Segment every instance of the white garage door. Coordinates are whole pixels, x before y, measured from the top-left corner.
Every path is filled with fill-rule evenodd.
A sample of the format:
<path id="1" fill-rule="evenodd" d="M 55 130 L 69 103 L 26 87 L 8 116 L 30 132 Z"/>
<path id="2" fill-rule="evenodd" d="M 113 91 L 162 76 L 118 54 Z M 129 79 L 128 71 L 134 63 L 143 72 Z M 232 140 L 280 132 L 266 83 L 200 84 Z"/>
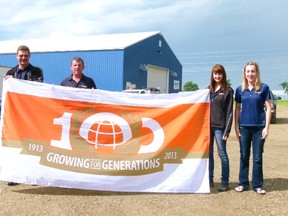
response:
<path id="1" fill-rule="evenodd" d="M 163 93 L 168 93 L 168 69 L 158 67 L 150 65 L 148 65 L 148 74 L 147 87 L 150 88 L 159 88 L 160 92 Z"/>

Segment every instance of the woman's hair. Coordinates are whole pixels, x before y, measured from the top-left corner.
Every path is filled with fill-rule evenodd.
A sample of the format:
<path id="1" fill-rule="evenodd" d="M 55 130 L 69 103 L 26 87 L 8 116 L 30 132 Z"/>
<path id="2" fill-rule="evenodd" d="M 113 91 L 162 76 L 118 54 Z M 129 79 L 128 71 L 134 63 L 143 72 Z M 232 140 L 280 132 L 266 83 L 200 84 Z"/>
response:
<path id="1" fill-rule="evenodd" d="M 250 61 L 246 63 L 243 69 L 242 80 L 242 91 L 244 91 L 248 86 L 248 80 L 247 82 L 245 71 L 246 73 L 246 67 L 250 65 L 254 65 L 256 69 L 256 76 L 255 87 L 255 91 L 258 91 L 261 87 L 262 83 L 260 77 L 260 71 L 259 66 L 256 62 Z"/>
<path id="2" fill-rule="evenodd" d="M 229 85 L 227 82 L 227 78 L 225 69 L 221 64 L 218 64 L 214 65 L 211 72 L 210 85 L 210 91 L 215 91 L 215 85 L 216 83 L 213 77 L 213 73 L 219 73 L 223 74 L 223 78 L 221 82 L 221 88 L 225 89 L 223 90 L 228 90 L 230 86 Z"/>

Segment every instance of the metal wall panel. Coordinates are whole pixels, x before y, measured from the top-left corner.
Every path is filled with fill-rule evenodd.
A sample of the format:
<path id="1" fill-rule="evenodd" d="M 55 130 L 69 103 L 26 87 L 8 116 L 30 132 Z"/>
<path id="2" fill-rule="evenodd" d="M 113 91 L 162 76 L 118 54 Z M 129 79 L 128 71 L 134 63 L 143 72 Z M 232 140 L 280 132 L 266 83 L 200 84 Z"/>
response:
<path id="1" fill-rule="evenodd" d="M 124 49 L 114 50 L 101 50 L 96 51 L 92 50 L 82 51 L 52 52 L 35 53 L 31 50 L 32 53 L 30 61 L 33 65 L 41 67 L 44 72 L 44 82 L 47 83 L 58 85 L 62 82 L 62 80 L 71 75 L 70 65 L 71 63 L 71 59 L 76 56 L 83 58 L 85 65 L 84 74 L 94 79 L 98 89 L 114 91 L 123 91 L 126 87 L 126 83 L 130 82 L 134 84 L 139 88 L 148 88 L 148 79 L 146 67 L 149 65 L 165 69 L 168 73 L 168 93 L 178 92 L 180 89 L 174 89 L 174 83 L 179 81 L 182 87 L 182 66 L 161 34 L 156 34 L 132 45 Z M 14 54 L 0 54 L 0 65 L 7 66 L 15 66 L 17 62 Z"/>
<path id="2" fill-rule="evenodd" d="M 148 82 L 147 66 L 150 65 L 168 70 L 168 86 L 167 93 L 173 93 L 178 92 L 182 89 L 174 89 L 174 81 L 179 81 L 182 87 L 182 66 L 161 34 L 158 34 L 125 49 L 124 62 L 124 72 L 123 88 L 125 88 L 125 83 L 128 82 L 134 84 L 136 84 L 136 88 L 147 88 L 151 87 Z"/>
<path id="3" fill-rule="evenodd" d="M 76 56 L 80 57 L 84 60 L 85 66 L 83 73 L 88 76 L 94 79 L 97 86 L 97 88 L 101 89 L 114 91 L 118 91 L 122 90 L 123 76 L 123 50 L 114 50 L 110 51 L 87 51 L 61 52 L 39 53 L 31 53 L 30 63 L 34 65 L 42 68 L 44 73 L 44 82 L 46 83 L 58 85 L 62 82 L 62 80 L 71 75 L 71 71 L 70 67 L 72 58 Z M 11 66 L 17 65 L 17 61 L 14 54 L 0 54 L 0 65 Z"/>

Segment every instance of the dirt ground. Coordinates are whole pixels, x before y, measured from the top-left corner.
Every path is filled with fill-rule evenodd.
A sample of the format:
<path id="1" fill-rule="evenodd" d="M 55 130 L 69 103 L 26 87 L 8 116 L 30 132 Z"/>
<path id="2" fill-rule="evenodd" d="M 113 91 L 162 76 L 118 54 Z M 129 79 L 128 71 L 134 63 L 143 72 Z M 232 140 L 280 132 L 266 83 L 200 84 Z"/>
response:
<path id="1" fill-rule="evenodd" d="M 274 215 L 281 216 L 287 215 L 288 211 L 288 173 L 287 169 L 288 163 L 288 107 L 278 107 L 277 119 L 277 123 L 270 126 L 270 134 L 265 144 L 264 163 L 264 169 L 265 187 L 267 194 L 263 196 L 257 194 L 251 190 L 242 193 L 238 193 L 233 190 L 238 181 L 239 159 L 239 147 L 233 130 L 228 142 L 228 151 L 231 169 L 230 178 L 232 190 L 221 193 L 217 191 L 220 179 L 220 162 L 217 155 L 215 163 L 215 185 L 210 194 L 158 194 L 136 193 L 124 193 L 108 192 L 90 191 L 26 185 L 20 185 L 8 187 L 5 182 L 0 182 L 0 215 L 55 215 L 59 216 L 64 215 L 117 215 L 121 216 L 130 215 L 155 215 L 191 215 L 196 216 L 219 215 L 254 215 L 269 216 Z"/>

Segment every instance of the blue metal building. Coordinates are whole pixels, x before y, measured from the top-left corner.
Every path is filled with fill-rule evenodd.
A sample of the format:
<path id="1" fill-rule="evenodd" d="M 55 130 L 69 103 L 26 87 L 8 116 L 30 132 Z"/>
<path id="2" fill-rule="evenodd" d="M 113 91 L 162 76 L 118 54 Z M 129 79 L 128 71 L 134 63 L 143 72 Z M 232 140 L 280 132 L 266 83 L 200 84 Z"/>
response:
<path id="1" fill-rule="evenodd" d="M 128 88 L 159 88 L 162 93 L 173 93 L 181 91 L 182 81 L 182 66 L 177 58 L 160 32 L 140 32 L 138 33 L 115 34 L 105 35 L 99 35 L 80 37 L 25 40 L 0 41 L 0 65 L 11 67 L 17 64 L 15 56 L 16 51 L 19 45 L 26 45 L 30 48 L 31 54 L 30 62 L 34 65 L 42 68 L 44 72 L 44 82 L 52 84 L 60 84 L 63 79 L 71 75 L 70 64 L 73 57 L 78 56 L 84 59 L 85 65 L 84 74 L 93 78 L 96 84 L 99 89 L 114 91 L 121 91 Z"/>

